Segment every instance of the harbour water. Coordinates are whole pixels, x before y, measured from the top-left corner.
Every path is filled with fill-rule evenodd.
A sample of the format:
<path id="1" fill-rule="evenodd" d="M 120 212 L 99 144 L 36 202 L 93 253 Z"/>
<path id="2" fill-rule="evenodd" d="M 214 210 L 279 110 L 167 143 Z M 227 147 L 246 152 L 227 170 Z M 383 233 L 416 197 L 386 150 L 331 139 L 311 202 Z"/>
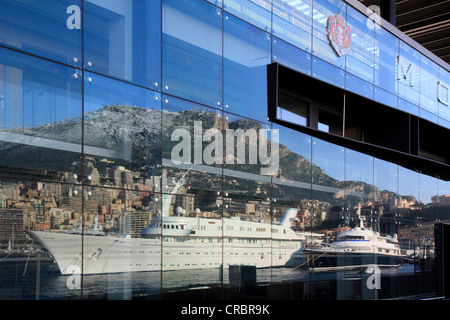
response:
<path id="1" fill-rule="evenodd" d="M 160 299 L 177 292 L 194 292 L 200 290 L 214 292 L 214 289 L 221 288 L 226 290 L 231 287 L 228 270 L 214 269 L 168 271 L 160 272 L 143 272 L 110 274 L 88 275 L 82 277 L 78 275 L 61 275 L 56 265 L 47 257 L 35 257 L 28 260 L 26 256 L 11 257 L 0 259 L 0 280 L 2 284 L 0 291 L 0 300 L 56 300 L 89 299 L 125 300 L 140 299 Z M 365 278 L 361 270 L 325 272 L 311 272 L 306 266 L 297 268 L 265 268 L 256 270 L 256 286 L 263 287 L 272 285 L 313 284 L 322 284 L 336 281 L 347 282 Z M 416 275 L 414 265 L 410 264 L 390 269 L 382 269 L 381 276 L 393 279 Z"/>

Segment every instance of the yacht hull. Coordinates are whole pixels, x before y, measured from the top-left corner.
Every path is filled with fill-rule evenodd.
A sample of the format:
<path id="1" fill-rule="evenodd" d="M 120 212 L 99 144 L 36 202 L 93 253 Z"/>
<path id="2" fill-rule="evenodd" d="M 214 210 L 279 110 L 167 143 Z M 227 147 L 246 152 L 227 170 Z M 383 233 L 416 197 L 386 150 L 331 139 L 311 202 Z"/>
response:
<path id="1" fill-rule="evenodd" d="M 324 268 L 347 268 L 376 265 L 382 267 L 398 267 L 401 263 L 401 257 L 397 255 L 381 254 L 370 252 L 350 252 L 346 251 L 342 252 L 338 252 L 318 250 L 305 250 L 309 268 L 315 269 Z"/>
<path id="2" fill-rule="evenodd" d="M 306 262 L 306 257 L 301 249 L 301 241 L 286 241 L 279 243 L 269 241 L 263 244 L 247 242 L 243 243 L 231 242 L 214 239 L 207 241 L 201 239 L 163 238 L 146 239 L 142 238 L 123 238 L 111 236 L 92 236 L 40 231 L 28 231 L 27 233 L 39 242 L 42 247 L 52 256 L 59 268 L 61 274 L 93 274 L 171 270 L 215 268 L 226 267 L 233 265 L 251 265 L 259 268 L 289 266 L 297 266 Z"/>

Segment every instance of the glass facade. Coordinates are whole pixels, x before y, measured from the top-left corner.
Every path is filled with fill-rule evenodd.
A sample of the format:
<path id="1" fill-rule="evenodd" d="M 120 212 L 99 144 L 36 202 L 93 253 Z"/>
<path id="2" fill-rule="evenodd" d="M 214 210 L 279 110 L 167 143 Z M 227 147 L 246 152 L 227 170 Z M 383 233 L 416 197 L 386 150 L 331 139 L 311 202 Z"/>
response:
<path id="1" fill-rule="evenodd" d="M 149 0 L 87 0 L 57 1 L 3 0 L 0 5 L 0 146 L 4 149 L 0 158 L 0 300 L 132 299 L 204 299 L 371 300 L 436 295 L 434 260 L 434 223 L 450 219 L 450 182 L 372 156 L 269 121 L 267 65 L 277 62 L 298 72 L 450 129 L 449 92 L 450 72 L 385 29 L 367 23 L 367 17 L 345 1 L 335 0 Z M 329 17 L 339 13 L 347 22 L 351 33 L 352 48 L 347 54 L 338 56 L 328 40 Z"/>

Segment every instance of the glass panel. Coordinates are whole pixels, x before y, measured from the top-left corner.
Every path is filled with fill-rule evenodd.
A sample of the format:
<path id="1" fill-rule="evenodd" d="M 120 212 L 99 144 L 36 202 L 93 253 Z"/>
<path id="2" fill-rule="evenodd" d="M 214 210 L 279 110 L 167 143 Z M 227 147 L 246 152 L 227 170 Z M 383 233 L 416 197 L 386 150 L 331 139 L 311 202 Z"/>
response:
<path id="1" fill-rule="evenodd" d="M 271 272 L 267 268 L 274 266 L 284 266 L 292 249 L 282 249 L 279 245 L 272 242 L 272 229 L 271 225 L 272 211 L 272 189 L 270 172 L 278 173 L 279 168 L 278 153 L 278 135 L 268 125 L 252 120 L 226 113 L 224 119 L 225 137 L 225 158 L 223 184 L 223 237 L 224 245 L 223 249 L 224 277 L 229 273 L 231 286 L 229 290 L 237 295 L 248 295 L 248 292 L 239 294 L 237 290 L 236 273 L 249 272 L 256 273 L 256 278 L 249 286 L 270 281 Z M 255 294 L 267 297 L 267 291 L 258 289 Z M 246 269 L 238 270 L 238 265 L 244 265 Z"/>
<path id="2" fill-rule="evenodd" d="M 434 123 L 437 123 L 438 121 L 438 116 L 434 113 L 429 112 L 423 109 L 420 109 L 419 107 L 419 116 L 423 119 L 424 119 L 428 120 Z"/>
<path id="3" fill-rule="evenodd" d="M 359 78 L 354 76 L 351 74 L 347 73 L 346 76 L 346 89 L 350 91 L 360 95 L 368 99 L 373 99 L 374 94 L 373 85 Z"/>
<path id="4" fill-rule="evenodd" d="M 433 197 L 438 195 L 438 181 L 435 177 L 431 177 L 420 173 L 419 178 L 419 187 L 420 187 L 419 191 L 420 199 L 419 197 L 420 204 L 419 208 L 421 212 L 422 220 L 428 222 L 430 221 L 435 222 L 438 218 L 438 212 L 432 210 Z M 433 244 L 434 242 L 434 236 L 433 238 Z"/>
<path id="5" fill-rule="evenodd" d="M 396 70 L 396 63 L 398 52 L 399 40 L 393 35 L 384 29 L 376 26 L 375 31 L 375 65 L 374 84 L 392 93 L 397 93 Z"/>
<path id="6" fill-rule="evenodd" d="M 397 96 L 384 90 L 377 87 L 374 87 L 374 100 L 383 104 L 397 109 L 398 107 L 398 101 Z"/>
<path id="7" fill-rule="evenodd" d="M 312 174 L 311 151 L 311 137 L 302 133 L 275 124 L 272 130 L 278 130 L 280 144 L 279 175 L 272 177 L 272 202 L 273 206 L 272 227 L 272 238 L 274 250 L 273 257 L 274 264 L 286 256 L 281 252 L 276 252 L 275 249 L 282 248 L 293 250 L 289 259 L 285 263 L 285 267 L 276 269 L 272 276 L 272 283 L 283 282 L 285 286 L 289 284 L 296 286 L 300 284 L 306 286 L 308 282 L 309 270 L 304 249 L 314 247 L 324 235 L 312 232 L 311 217 L 308 205 L 311 205 L 311 178 Z M 294 240 L 289 243 L 283 242 L 283 237 L 295 230 L 295 239 L 299 239 L 301 248 L 297 250 L 298 242 Z M 300 291 L 293 290 L 288 298 L 295 299 L 303 299 L 308 297 L 296 297 L 304 293 Z"/>
<path id="8" fill-rule="evenodd" d="M 223 0 L 223 5 L 224 10 L 254 25 L 266 31 L 270 32 L 271 22 L 271 12 L 272 0 Z"/>
<path id="9" fill-rule="evenodd" d="M 85 72 L 88 81 L 85 87 L 84 144 L 84 151 L 86 155 L 84 166 L 85 179 L 92 185 L 99 185 L 140 190 L 160 191 L 161 142 L 161 99 L 159 93 L 98 75 Z M 83 179 L 79 173 L 78 180 Z"/>
<path id="10" fill-rule="evenodd" d="M 317 58 L 313 57 L 312 70 L 312 76 L 328 83 L 332 84 L 341 88 L 345 88 L 345 72 L 326 62 Z"/>
<path id="11" fill-rule="evenodd" d="M 420 107 L 434 114 L 434 115 L 438 115 L 438 106 L 439 102 L 438 100 L 437 93 L 440 88 L 438 87 L 439 79 L 439 70 L 438 65 L 433 62 L 429 59 L 422 55 L 421 56 L 420 83 Z"/>
<path id="12" fill-rule="evenodd" d="M 349 222 L 349 212 L 346 206 L 345 195 L 345 149 L 318 139 L 313 138 L 312 143 L 312 198 L 303 207 L 306 225 L 311 229 L 312 234 L 322 234 L 322 243 L 306 251 L 308 259 L 308 265 L 311 269 L 311 276 L 317 280 L 324 275 L 323 271 L 330 271 L 326 283 L 316 282 L 310 283 L 305 294 L 309 299 L 345 299 L 345 286 L 342 279 L 346 274 L 335 267 L 344 267 L 346 264 L 344 255 L 335 254 L 329 246 L 337 240 L 337 236 L 344 231 Z"/>
<path id="13" fill-rule="evenodd" d="M 75 69 L 46 61 L 3 48 L 0 48 L 0 95 L 1 99 L 0 116 L 0 123 L 2 155 L 0 162 L 2 174 L 11 175 L 23 174 L 27 170 L 33 170 L 29 173 L 43 179 L 70 180 L 66 174 L 72 170 L 71 163 L 79 158 L 81 151 L 81 78 Z"/>
<path id="14" fill-rule="evenodd" d="M 432 202 L 434 206 L 438 205 L 439 209 L 439 219 L 442 221 L 449 220 L 450 218 L 450 181 L 438 180 L 438 197 L 432 197 Z"/>
<path id="15" fill-rule="evenodd" d="M 406 220 L 399 219 L 396 205 L 398 197 L 398 165 L 374 158 L 374 202 L 371 222 L 373 231 L 377 232 L 382 236 L 393 236 L 397 233 L 398 244 L 402 255 L 408 243 L 405 244 L 404 238 L 400 235 L 400 231 L 396 232 L 396 221 L 398 224 L 399 228 L 407 224 Z M 396 298 L 399 294 L 399 290 L 396 276 L 407 271 L 409 267 L 404 260 L 396 261 L 397 264 L 404 264 L 397 268 L 380 268 L 380 276 L 385 280 L 380 283 L 379 290 L 373 290 L 378 299 L 389 298 Z M 386 262 L 381 259 L 384 252 L 379 252 L 377 247 L 376 257 L 381 265 Z M 395 242 L 395 238 L 391 238 L 389 242 Z"/>
<path id="16" fill-rule="evenodd" d="M 344 70 L 345 62 L 345 53 L 341 57 L 334 49 L 328 37 L 328 29 L 330 17 L 340 14 L 345 21 L 347 19 L 346 16 L 347 7 L 345 3 L 339 0 L 314 0 L 313 5 L 313 12 L 312 16 L 313 22 L 313 47 L 312 54 Z"/>
<path id="17" fill-rule="evenodd" d="M 418 233 L 423 222 L 420 215 L 416 214 L 420 198 L 419 193 L 419 173 L 400 167 L 399 168 L 399 191 L 397 196 L 391 206 L 394 213 L 392 227 L 398 230 L 399 238 L 401 240 L 404 251 L 411 264 L 403 273 L 399 275 L 399 280 L 407 279 L 409 277 L 413 277 L 416 270 L 418 271 L 420 267 L 420 244 L 423 240 Z M 418 282 L 413 284 L 409 284 L 405 282 L 405 284 L 401 289 L 410 294 L 418 294 L 420 286 Z M 409 225 L 409 229 L 403 228 L 398 228 L 399 224 L 397 224 L 402 221 Z"/>
<path id="18" fill-rule="evenodd" d="M 216 6 L 221 8 L 223 4 L 223 0 L 205 0 L 207 1 L 215 5 L 216 5 Z"/>
<path id="19" fill-rule="evenodd" d="M 223 241 L 222 207 L 218 196 L 199 189 L 191 189 L 185 183 L 177 190 L 178 194 L 168 193 L 163 195 L 162 216 L 159 221 L 162 225 L 162 278 L 163 298 L 169 299 L 172 291 L 180 291 L 175 296 L 191 299 L 204 298 L 206 294 L 208 298 L 215 299 L 220 298 L 220 290 L 211 290 L 211 288 L 218 288 L 222 287 Z M 183 183 L 183 176 L 173 183 Z M 202 288 L 209 287 L 204 294 Z M 183 291 L 189 288 L 189 291 Z M 193 287 L 197 289 L 192 291 Z M 171 187 L 175 186 L 171 183 Z"/>
<path id="20" fill-rule="evenodd" d="M 300 99 L 285 93 L 279 92 L 278 94 L 277 119 L 299 125 L 306 126 L 309 124 L 309 103 Z"/>
<path id="21" fill-rule="evenodd" d="M 160 89 L 160 73 L 161 13 L 159 0 L 140 1 L 117 0 L 113 1 L 99 0 L 101 1 L 84 1 L 84 38 L 85 68 L 92 71 L 115 77 L 155 89 Z"/>
<path id="22" fill-rule="evenodd" d="M 272 60 L 292 69 L 300 72 L 306 74 L 311 75 L 311 55 L 306 52 L 295 47 L 291 45 L 286 42 L 276 38 L 273 38 L 272 55 Z"/>
<path id="23" fill-rule="evenodd" d="M 220 285 L 222 277 L 222 208 L 221 203 L 223 150 L 222 129 L 222 119 L 220 111 L 164 95 L 163 99 L 162 130 L 163 134 L 162 141 L 163 165 L 162 174 L 163 202 L 161 223 L 163 224 L 163 272 L 162 276 L 163 284 L 163 292 L 166 296 L 174 286 L 193 287 L 215 286 Z M 212 298 L 215 294 L 208 293 Z M 186 297 L 192 298 L 190 294 Z"/>
<path id="24" fill-rule="evenodd" d="M 406 44 L 401 41 L 399 48 L 399 54 L 398 52 L 396 67 L 397 65 L 397 73 L 396 77 L 398 85 L 398 95 L 414 104 L 419 105 L 420 73 L 420 53 L 415 50 Z"/>
<path id="25" fill-rule="evenodd" d="M 159 297 L 161 284 L 161 272 L 148 272 L 161 270 L 161 230 L 155 222 L 160 204 L 156 195 L 150 192 L 141 192 L 137 190 L 123 190 L 85 186 L 78 194 L 83 200 L 83 267 L 78 263 L 72 266 L 81 268 L 83 275 L 83 297 L 92 299 L 98 297 L 114 300 L 147 299 L 153 299 Z M 81 236 L 76 229 L 66 236 L 69 241 Z M 71 250 L 70 255 L 71 262 L 78 252 Z"/>
<path id="26" fill-rule="evenodd" d="M 374 65 L 374 54 L 375 50 L 374 39 L 374 28 L 368 26 L 367 17 L 349 6 L 347 9 L 347 13 L 348 25 L 351 29 L 351 49 L 346 57 L 346 70 L 356 76 L 370 83 L 373 83 L 374 71 L 373 67 Z"/>
<path id="27" fill-rule="evenodd" d="M 226 15 L 224 23 L 224 101 L 225 111 L 248 117 L 260 121 L 267 121 L 267 66 L 271 61 L 271 38 L 269 34 L 230 15 Z"/>
<path id="28" fill-rule="evenodd" d="M 439 116 L 447 122 L 450 121 L 450 72 L 449 72 L 442 68 L 439 68 L 439 84 L 438 88 L 439 106 Z"/>
<path id="29" fill-rule="evenodd" d="M 222 112 L 215 109 L 196 104 L 172 97 L 163 96 L 162 133 L 163 174 L 162 191 L 166 193 L 185 194 L 187 188 L 176 187 L 175 181 L 180 181 L 187 187 L 194 190 L 203 190 L 214 194 L 222 189 L 222 168 L 224 152 L 224 147 L 222 125 Z"/>
<path id="30" fill-rule="evenodd" d="M 0 2 L 0 42 L 5 45 L 10 46 L 37 55 L 74 66 L 80 67 L 82 63 L 81 58 L 81 0 L 68 1 L 64 0 L 44 0 L 40 1 L 26 0 L 5 0 Z"/>
<path id="31" fill-rule="evenodd" d="M 210 106 L 221 108 L 222 94 L 222 14 L 220 9 L 203 1 L 171 0 L 164 0 L 163 6 L 163 92 Z"/>
<path id="32" fill-rule="evenodd" d="M 369 156 L 347 149 L 345 158 L 346 164 L 345 172 L 346 174 L 346 193 L 348 201 L 349 215 L 349 226 L 351 229 L 341 235 L 340 239 L 342 243 L 347 251 L 345 262 L 348 268 L 346 271 L 346 277 L 350 278 L 359 270 L 362 276 L 359 284 L 357 280 L 352 282 L 344 281 L 345 285 L 345 295 L 347 299 L 377 299 L 377 291 L 372 282 L 369 282 L 369 276 L 373 276 L 378 270 L 373 268 L 373 265 L 382 265 L 397 264 L 391 255 L 392 251 L 396 250 L 398 255 L 399 249 L 385 243 L 392 239 L 375 233 L 372 222 L 373 214 L 373 158 Z"/>
<path id="33" fill-rule="evenodd" d="M 311 51 L 312 31 L 312 1 L 310 0 L 289 1 L 285 0 L 273 0 L 273 31 L 276 35 L 278 37 L 297 47 L 309 52 Z"/>
<path id="34" fill-rule="evenodd" d="M 0 220 L 2 252 L 1 256 L 0 271 L 2 287 L 0 295 L 2 300 L 56 300 L 77 299 L 81 298 L 81 276 L 75 262 L 80 260 L 79 254 L 82 248 L 81 237 L 64 233 L 79 224 L 82 210 L 80 196 L 73 193 L 75 186 L 68 184 L 62 184 L 49 182 L 29 181 L 23 179 L 19 181 L 2 180 L 0 189 L 1 199 Z M 69 275 L 62 275 L 66 271 L 70 271 Z"/>
<path id="35" fill-rule="evenodd" d="M 399 98 L 398 99 L 398 109 L 414 115 L 418 116 L 420 110 L 418 106 L 411 103 L 403 99 Z"/>

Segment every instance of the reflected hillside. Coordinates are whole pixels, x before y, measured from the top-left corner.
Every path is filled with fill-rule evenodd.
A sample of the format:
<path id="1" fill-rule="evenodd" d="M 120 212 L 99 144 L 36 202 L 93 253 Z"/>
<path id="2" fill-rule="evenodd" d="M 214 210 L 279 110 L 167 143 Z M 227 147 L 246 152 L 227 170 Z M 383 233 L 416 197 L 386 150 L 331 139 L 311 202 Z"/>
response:
<path id="1" fill-rule="evenodd" d="M 291 151 L 292 147 L 283 144 L 284 138 L 279 136 L 279 170 L 271 177 L 259 175 L 262 163 L 250 164 L 240 164 L 227 162 L 223 165 L 224 175 L 222 177 L 222 166 L 216 164 L 208 165 L 202 164 L 190 171 L 186 178 L 190 193 L 203 193 L 223 189 L 243 201 L 273 197 L 278 200 L 280 205 L 292 206 L 305 209 L 312 204 L 303 200 L 311 198 L 325 204 L 320 206 L 328 213 L 322 219 L 331 221 L 330 217 L 335 216 L 337 221 L 345 213 L 343 207 L 354 211 L 359 201 L 364 206 L 375 206 L 378 214 L 383 214 L 396 212 L 406 219 L 416 220 L 419 212 L 429 214 L 431 220 L 438 215 L 436 207 L 430 204 L 420 203 L 411 195 L 400 196 L 392 190 L 381 190 L 369 183 L 358 181 L 341 181 L 332 177 L 328 172 L 310 161 L 309 157 Z M 130 106 L 110 105 L 84 114 L 84 150 L 87 161 L 84 167 L 88 176 L 94 177 L 93 183 L 105 186 L 118 186 L 112 173 L 113 168 L 118 168 L 128 175 L 133 187 L 140 189 L 139 185 L 148 185 L 147 180 L 156 186 L 155 175 L 161 179 L 162 159 L 170 159 L 172 150 L 180 141 L 172 139 L 172 133 L 177 129 L 184 129 L 194 138 L 194 121 L 201 121 L 203 133 L 208 129 L 215 128 L 225 133 L 227 129 L 258 130 L 264 128 L 259 122 L 247 119 L 228 120 L 213 112 L 194 110 L 175 112 L 166 112 Z M 72 118 L 41 126 L 2 131 L 3 137 L 0 147 L 2 151 L 1 165 L 5 176 L 15 176 L 14 167 L 29 170 L 37 177 L 74 183 L 73 174 L 81 175 L 80 153 L 81 149 L 81 118 Z M 167 179 L 175 178 L 186 168 L 166 167 L 174 171 Z M 245 145 L 247 158 L 252 141 L 247 139 Z M 202 150 L 209 145 L 211 141 L 203 141 Z M 154 188 L 154 191 L 168 192 L 169 190 Z M 194 151 L 194 139 L 191 139 L 191 146 Z M 191 154 L 193 162 L 195 154 Z M 210 198 L 212 193 L 207 193 Z M 366 209 L 363 213 L 368 214 Z"/>

